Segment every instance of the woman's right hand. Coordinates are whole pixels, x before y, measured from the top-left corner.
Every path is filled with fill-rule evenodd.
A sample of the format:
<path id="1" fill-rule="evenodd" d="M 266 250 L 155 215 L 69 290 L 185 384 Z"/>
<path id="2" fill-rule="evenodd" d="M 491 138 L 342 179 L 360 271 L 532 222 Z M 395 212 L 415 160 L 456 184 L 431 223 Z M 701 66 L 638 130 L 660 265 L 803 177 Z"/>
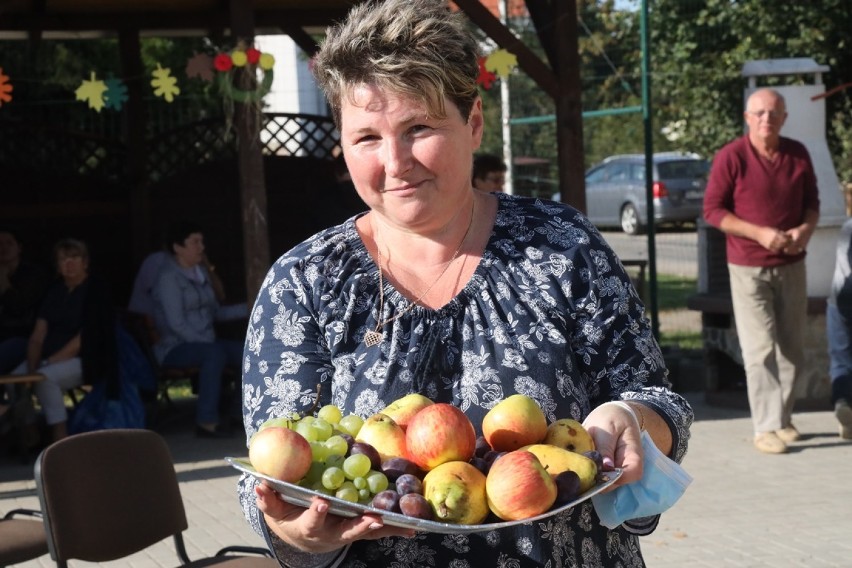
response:
<path id="1" fill-rule="evenodd" d="M 267 524 L 274 533 L 286 543 L 305 552 L 316 553 L 332 552 L 358 540 L 367 539 L 373 540 L 393 536 L 411 537 L 415 534 L 414 530 L 384 525 L 381 516 L 368 514 L 352 518 L 345 518 L 328 513 L 328 502 L 320 497 L 313 497 L 308 508 L 292 505 L 280 499 L 275 490 L 264 484 L 258 484 L 255 489 L 257 506 L 264 515 Z"/>

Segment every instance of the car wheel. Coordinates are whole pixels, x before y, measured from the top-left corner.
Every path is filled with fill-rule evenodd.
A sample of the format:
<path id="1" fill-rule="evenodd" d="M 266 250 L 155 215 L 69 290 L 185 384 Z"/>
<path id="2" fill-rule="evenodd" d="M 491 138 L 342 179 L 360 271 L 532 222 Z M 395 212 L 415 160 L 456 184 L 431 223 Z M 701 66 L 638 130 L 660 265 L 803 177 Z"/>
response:
<path id="1" fill-rule="evenodd" d="M 633 204 L 628 203 L 622 208 L 621 215 L 621 228 L 626 234 L 633 235 L 637 235 L 642 234 L 644 228 L 636 208 Z"/>

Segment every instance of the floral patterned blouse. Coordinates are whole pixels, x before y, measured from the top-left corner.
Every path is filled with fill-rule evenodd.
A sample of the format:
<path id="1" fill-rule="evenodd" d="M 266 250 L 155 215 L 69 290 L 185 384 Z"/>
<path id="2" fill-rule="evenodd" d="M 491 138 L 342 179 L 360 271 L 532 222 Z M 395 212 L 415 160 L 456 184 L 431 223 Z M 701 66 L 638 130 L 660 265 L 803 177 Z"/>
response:
<path id="1" fill-rule="evenodd" d="M 621 263 L 593 225 L 581 213 L 563 204 L 495 193 L 499 206 L 492 234 L 473 277 L 454 299 L 438 310 L 414 305 L 385 280 L 383 313 L 379 313 L 378 268 L 355 230 L 354 218 L 314 236 L 280 257 L 269 270 L 250 317 L 244 356 L 244 417 L 248 438 L 264 420 L 312 407 L 320 384 L 320 405 L 332 403 L 347 412 L 367 417 L 403 395 L 419 391 L 435 401 L 451 403 L 463 410 L 478 428 L 486 412 L 503 398 L 519 392 L 536 399 L 550 421 L 568 417 L 582 421 L 594 407 L 609 400 L 634 399 L 651 406 L 666 420 L 673 434 L 673 459 L 680 462 L 686 451 L 693 411 L 683 398 L 670 390 L 663 358 L 639 299 Z M 281 542 L 266 526 L 254 502 L 254 478 L 244 475 L 239 484 L 240 500 L 249 523 L 265 538 L 284 566 L 413 567 L 643 567 L 638 537 L 655 529 L 657 518 L 640 519 L 611 530 L 601 526 L 590 501 L 542 521 L 471 535 L 418 534 L 414 537 L 359 541 L 338 552 L 320 555 L 302 553 Z M 370 348 L 363 343 L 364 334 L 401 311 L 407 312 L 382 327 L 383 342 Z"/>

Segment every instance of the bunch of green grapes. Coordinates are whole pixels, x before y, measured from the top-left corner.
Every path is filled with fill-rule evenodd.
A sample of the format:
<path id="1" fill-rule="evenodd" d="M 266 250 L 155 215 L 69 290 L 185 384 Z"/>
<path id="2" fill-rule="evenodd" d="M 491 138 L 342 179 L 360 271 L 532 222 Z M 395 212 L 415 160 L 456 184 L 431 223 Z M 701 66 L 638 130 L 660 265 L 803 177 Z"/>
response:
<path id="1" fill-rule="evenodd" d="M 309 442 L 312 452 L 312 464 L 304 478 L 297 483 L 301 486 L 331 496 L 357 503 L 369 504 L 375 495 L 387 489 L 389 484 L 387 476 L 381 470 L 377 451 L 367 444 L 353 442 L 364 422 L 362 418 L 354 414 L 344 415 L 336 405 L 326 405 L 319 409 L 315 416 L 293 417 L 282 419 L 273 419 L 264 424 L 261 429 L 269 425 L 288 427 L 301 435 Z"/>

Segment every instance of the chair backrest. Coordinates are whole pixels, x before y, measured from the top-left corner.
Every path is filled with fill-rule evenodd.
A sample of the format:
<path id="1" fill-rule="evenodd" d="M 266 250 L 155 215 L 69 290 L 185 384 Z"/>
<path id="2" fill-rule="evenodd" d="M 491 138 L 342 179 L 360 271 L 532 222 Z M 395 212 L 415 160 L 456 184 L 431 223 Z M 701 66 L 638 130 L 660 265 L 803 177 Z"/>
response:
<path id="1" fill-rule="evenodd" d="M 99 562 L 114 560 L 133 554 L 170 536 L 178 535 L 188 528 L 186 516 L 177 478 L 168 446 L 160 435 L 150 430 L 132 429 L 115 429 L 82 433 L 57 441 L 43 450 L 36 461 L 35 480 L 43 514 L 51 557 L 61 565 L 71 559 Z"/>

